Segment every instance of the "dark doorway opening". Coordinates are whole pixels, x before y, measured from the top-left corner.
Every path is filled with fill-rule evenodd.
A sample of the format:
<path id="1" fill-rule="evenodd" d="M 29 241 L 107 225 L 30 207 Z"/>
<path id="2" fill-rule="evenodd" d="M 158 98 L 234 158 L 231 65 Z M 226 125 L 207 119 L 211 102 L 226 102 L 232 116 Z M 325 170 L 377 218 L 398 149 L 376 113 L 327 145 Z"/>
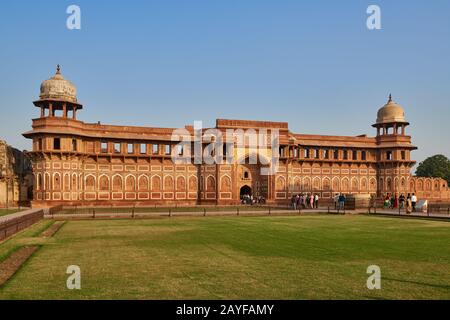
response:
<path id="1" fill-rule="evenodd" d="M 247 186 L 249 185 L 243 185 L 245 186 L 241 187 L 240 191 L 240 195 L 241 199 L 245 196 L 250 196 L 252 195 L 252 191 L 251 187 Z"/>
<path id="2" fill-rule="evenodd" d="M 240 195 L 241 203 L 244 204 L 252 204 L 252 189 L 248 185 L 244 185 L 240 190 Z"/>

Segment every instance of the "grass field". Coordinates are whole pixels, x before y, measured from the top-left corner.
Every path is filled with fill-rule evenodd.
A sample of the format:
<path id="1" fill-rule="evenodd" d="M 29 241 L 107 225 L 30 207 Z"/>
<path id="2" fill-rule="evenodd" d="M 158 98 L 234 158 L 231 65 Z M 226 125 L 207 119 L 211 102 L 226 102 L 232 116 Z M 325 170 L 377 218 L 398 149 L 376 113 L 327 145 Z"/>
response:
<path id="1" fill-rule="evenodd" d="M 9 214 L 15 213 L 21 210 L 15 209 L 0 209 L 0 216 L 3 216 Z"/>
<path id="2" fill-rule="evenodd" d="M 0 288 L 0 299 L 262 299 L 450 299 L 450 224 L 444 221 L 358 216 L 311 215 L 280 217 L 224 217 L 118 220 L 70 220 L 50 239 L 39 238 L 39 233 L 53 222 L 45 220 L 0 245 L 0 262 L 19 246 L 38 243 L 41 247 L 8 283 Z M 81 290 L 67 290 L 66 285 L 66 267 L 77 264 L 81 269 Z M 381 290 L 368 290 L 366 286 L 368 265 L 378 265 L 381 269 Z"/>
<path id="3" fill-rule="evenodd" d="M 249 205 L 242 205 L 240 206 L 192 206 L 186 207 L 182 206 L 178 207 L 113 207 L 115 206 L 107 207 L 79 207 L 65 208 L 56 212 L 58 214 L 92 214 L 93 210 L 97 213 L 129 213 L 133 212 L 138 213 L 159 213 L 157 212 L 165 213 L 169 211 L 176 213 L 177 212 L 205 212 L 218 212 L 229 211 L 236 212 L 238 209 L 240 212 L 251 211 L 268 211 L 269 207 L 265 206 Z M 270 209 L 285 210 L 291 209 L 288 207 L 273 207 Z"/>

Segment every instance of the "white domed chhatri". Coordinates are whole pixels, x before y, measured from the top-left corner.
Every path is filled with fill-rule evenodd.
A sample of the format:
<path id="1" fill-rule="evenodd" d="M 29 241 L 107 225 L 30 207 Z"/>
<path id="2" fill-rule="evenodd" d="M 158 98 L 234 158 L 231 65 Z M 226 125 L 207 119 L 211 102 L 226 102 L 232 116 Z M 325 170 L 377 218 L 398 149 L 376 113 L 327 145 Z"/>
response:
<path id="1" fill-rule="evenodd" d="M 65 79 L 61 74 L 60 66 L 58 64 L 56 74 L 51 78 L 42 82 L 40 89 L 40 99 L 44 100 L 51 99 L 49 100 L 65 101 L 75 103 L 77 103 L 77 91 L 75 86 L 69 81 Z"/>
<path id="2" fill-rule="evenodd" d="M 407 123 L 403 107 L 394 102 L 391 95 L 389 95 L 389 99 L 387 103 L 381 108 L 379 110 L 377 114 L 377 117 L 376 124 L 399 123 Z"/>

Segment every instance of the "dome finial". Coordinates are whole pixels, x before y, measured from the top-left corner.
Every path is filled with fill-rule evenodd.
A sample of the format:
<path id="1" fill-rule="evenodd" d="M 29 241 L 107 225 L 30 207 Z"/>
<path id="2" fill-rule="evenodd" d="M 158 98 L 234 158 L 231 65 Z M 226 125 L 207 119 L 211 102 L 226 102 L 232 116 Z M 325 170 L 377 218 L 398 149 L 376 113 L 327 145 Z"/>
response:
<path id="1" fill-rule="evenodd" d="M 40 96 L 39 96 L 41 100 L 50 99 L 61 101 L 65 101 L 75 103 L 77 103 L 76 93 L 77 93 L 76 87 L 69 81 L 64 78 L 61 73 L 61 66 L 58 64 L 56 68 L 56 74 L 49 79 L 42 82 L 40 90 Z"/>
<path id="2" fill-rule="evenodd" d="M 391 102 L 392 102 L 392 94 L 389 94 L 389 98 L 388 103 Z"/>

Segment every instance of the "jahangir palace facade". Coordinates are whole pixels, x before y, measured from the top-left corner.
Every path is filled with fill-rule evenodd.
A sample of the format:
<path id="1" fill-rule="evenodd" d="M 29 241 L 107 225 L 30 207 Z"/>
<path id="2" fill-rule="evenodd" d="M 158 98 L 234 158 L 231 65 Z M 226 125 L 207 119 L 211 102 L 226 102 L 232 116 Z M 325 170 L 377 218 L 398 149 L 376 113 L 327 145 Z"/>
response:
<path id="1" fill-rule="evenodd" d="M 32 130 L 23 134 L 33 140 L 33 148 L 29 155 L 32 160 L 35 180 L 33 194 L 33 206 L 70 205 L 159 205 L 234 204 L 239 202 L 242 194 L 247 193 L 265 197 L 268 203 L 286 203 L 294 193 L 317 193 L 323 198 L 330 198 L 337 193 L 354 194 L 369 194 L 380 197 L 387 193 L 403 193 L 414 192 L 421 198 L 440 200 L 450 198 L 447 182 L 441 179 L 419 178 L 411 176 L 411 169 L 415 162 L 411 157 L 411 152 L 416 149 L 406 131 L 409 124 L 406 120 L 403 108 L 390 98 L 378 112 L 376 121 L 373 125 L 376 136 L 339 136 L 311 135 L 291 132 L 287 122 L 232 120 L 218 119 L 214 128 L 226 135 L 224 153 L 231 153 L 231 160 L 222 164 L 193 163 L 174 163 L 172 155 L 176 152 L 182 154 L 185 150 L 176 146 L 177 142 L 172 137 L 175 128 L 163 128 L 107 125 L 98 123 L 88 123 L 78 120 L 78 116 L 83 107 L 77 100 L 76 87 L 63 77 L 58 66 L 56 74 L 41 84 L 39 100 L 33 102 L 40 112 L 40 116 L 32 120 Z M 261 169 L 268 163 L 244 161 L 238 157 L 250 157 L 250 152 L 246 146 L 247 140 L 241 145 L 236 145 L 236 137 L 226 134 L 228 129 L 255 130 L 264 130 L 269 134 L 275 131 L 279 133 L 279 146 L 276 151 L 270 146 L 257 152 L 269 157 L 279 154 L 279 165 L 273 175 L 261 175 Z M 194 128 L 187 125 L 183 131 L 195 141 Z"/>

